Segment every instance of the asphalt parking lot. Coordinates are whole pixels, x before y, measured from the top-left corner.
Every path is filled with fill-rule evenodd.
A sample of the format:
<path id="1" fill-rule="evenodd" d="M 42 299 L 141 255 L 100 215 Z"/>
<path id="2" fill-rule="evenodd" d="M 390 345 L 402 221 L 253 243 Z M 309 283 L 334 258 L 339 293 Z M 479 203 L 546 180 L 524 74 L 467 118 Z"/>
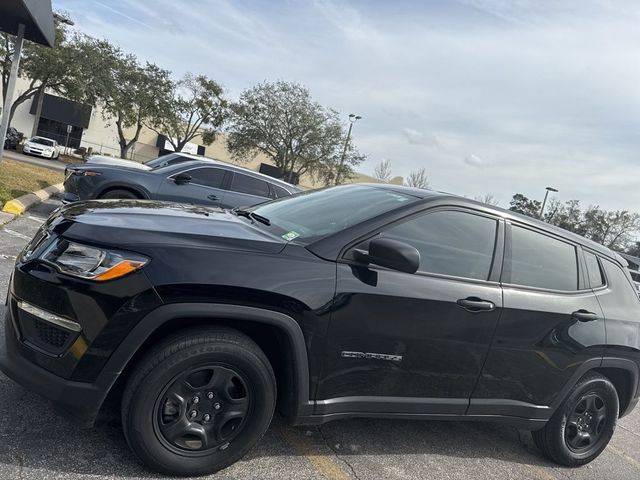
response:
<path id="1" fill-rule="evenodd" d="M 577 469 L 559 468 L 544 459 L 533 444 L 529 433 L 505 425 L 464 422 L 417 422 L 359 419 L 330 423 L 320 427 L 290 427 L 277 418 L 260 444 L 241 461 L 211 478 L 222 479 L 465 479 L 561 479 L 636 480 L 640 478 L 640 408 L 620 422 L 612 442 L 604 453 L 590 465 Z M 105 416 L 93 430 L 79 430 L 65 419 L 54 414 L 48 402 L 24 389 L 0 373 L 0 479 L 144 479 L 157 478 L 138 464 L 126 445 L 116 416 Z M 16 256 L 46 217 L 60 203 L 50 200 L 0 229 L 0 305 L 4 305 L 9 276 Z"/>

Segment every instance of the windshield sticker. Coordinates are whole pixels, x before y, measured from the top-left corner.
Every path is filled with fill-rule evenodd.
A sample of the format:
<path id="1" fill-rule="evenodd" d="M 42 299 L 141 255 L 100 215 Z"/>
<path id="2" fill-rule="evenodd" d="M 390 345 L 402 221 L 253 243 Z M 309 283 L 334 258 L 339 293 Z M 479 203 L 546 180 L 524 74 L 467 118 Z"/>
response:
<path id="1" fill-rule="evenodd" d="M 294 231 L 290 231 L 283 235 L 282 234 L 282 238 L 287 241 L 291 241 L 300 236 L 300 234 Z"/>

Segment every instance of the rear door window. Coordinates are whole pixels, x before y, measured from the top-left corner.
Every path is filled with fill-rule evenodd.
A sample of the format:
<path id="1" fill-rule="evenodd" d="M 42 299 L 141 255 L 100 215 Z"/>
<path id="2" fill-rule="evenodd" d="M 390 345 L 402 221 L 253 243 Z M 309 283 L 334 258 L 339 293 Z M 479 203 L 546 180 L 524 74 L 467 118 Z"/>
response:
<path id="1" fill-rule="evenodd" d="M 267 198 L 269 198 L 269 186 L 267 182 L 263 180 L 239 173 L 235 173 L 232 182 L 230 190 L 236 192 Z"/>
<path id="2" fill-rule="evenodd" d="M 505 281 L 510 284 L 554 290 L 565 291 L 578 291 L 578 268 L 576 247 L 568 243 L 534 231 L 516 226 L 512 226 L 511 233 L 511 257 L 507 259 Z"/>

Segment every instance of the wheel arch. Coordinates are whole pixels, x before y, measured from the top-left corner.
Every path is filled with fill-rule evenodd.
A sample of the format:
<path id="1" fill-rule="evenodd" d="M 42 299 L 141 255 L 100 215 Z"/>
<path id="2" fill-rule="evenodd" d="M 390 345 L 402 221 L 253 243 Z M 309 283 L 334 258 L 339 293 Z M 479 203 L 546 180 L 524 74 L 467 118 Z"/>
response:
<path id="1" fill-rule="evenodd" d="M 637 363 L 631 360 L 627 359 L 612 357 L 604 357 L 601 366 L 593 370 L 608 378 L 613 384 L 618 394 L 620 407 L 619 417 L 623 417 L 632 409 L 635 404 L 634 400 L 638 395 L 640 371 Z"/>
<path id="2" fill-rule="evenodd" d="M 135 187 L 127 185 L 116 185 L 112 184 L 104 187 L 100 191 L 96 196 L 97 200 L 101 198 L 107 193 L 114 190 L 125 190 L 130 192 L 136 195 L 141 199 L 148 199 L 149 195 L 145 192 Z"/>
<path id="3" fill-rule="evenodd" d="M 621 417 L 628 413 L 635 404 L 638 396 L 640 369 L 637 363 L 629 359 L 614 357 L 604 357 L 600 359 L 592 359 L 585 362 L 576 372 L 571 379 L 559 393 L 551 408 L 552 415 L 564 400 L 569 392 L 586 373 L 591 372 L 596 372 L 606 377 L 612 382 L 618 393 L 620 405 L 620 411 L 619 416 Z"/>
<path id="4" fill-rule="evenodd" d="M 103 369 L 103 374 L 108 378 L 116 374 L 118 378 L 106 387 L 105 398 L 117 399 L 137 361 L 155 344 L 157 340 L 170 333 L 191 327 L 207 325 L 233 328 L 248 336 L 264 351 L 274 369 L 278 386 L 278 410 L 285 416 L 293 419 L 311 414 L 312 406 L 309 397 L 309 374 L 306 344 L 300 327 L 294 319 L 283 313 L 267 309 L 229 304 L 182 303 L 161 306 L 149 314 L 138 323 L 114 353 Z"/>

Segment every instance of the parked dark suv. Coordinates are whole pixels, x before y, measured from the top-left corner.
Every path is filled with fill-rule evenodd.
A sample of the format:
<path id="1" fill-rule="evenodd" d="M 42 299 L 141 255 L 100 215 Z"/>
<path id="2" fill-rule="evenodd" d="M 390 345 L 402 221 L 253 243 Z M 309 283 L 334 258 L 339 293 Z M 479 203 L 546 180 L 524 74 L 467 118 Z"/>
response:
<path id="1" fill-rule="evenodd" d="M 86 426 L 92 424 L 108 393 L 120 399 L 124 433 L 133 451 L 148 467 L 169 474 L 200 475 L 218 470 L 241 458 L 267 430 L 276 407 L 294 424 L 317 424 L 349 417 L 504 421 L 533 431 L 533 438 L 544 454 L 561 464 L 577 467 L 596 458 L 608 444 L 619 417 L 631 411 L 637 403 L 640 354 L 640 303 L 621 257 L 602 246 L 530 218 L 455 196 L 395 186 L 351 185 L 304 193 L 236 212 L 148 201 L 83 202 L 64 207 L 50 218 L 18 258 L 10 288 L 5 347 L 0 358 L 1 369 L 19 383 L 42 394 Z"/>
<path id="2" fill-rule="evenodd" d="M 69 203 L 81 200 L 108 199 L 146 199 L 172 201 L 230 208 L 256 205 L 272 199 L 280 198 L 301 191 L 299 187 L 251 170 L 212 159 L 190 160 L 185 161 L 182 154 L 171 154 L 151 161 L 146 164 L 140 164 L 130 161 L 131 167 L 121 165 L 88 163 L 68 165 L 65 169 L 64 193 L 63 202 Z"/>

